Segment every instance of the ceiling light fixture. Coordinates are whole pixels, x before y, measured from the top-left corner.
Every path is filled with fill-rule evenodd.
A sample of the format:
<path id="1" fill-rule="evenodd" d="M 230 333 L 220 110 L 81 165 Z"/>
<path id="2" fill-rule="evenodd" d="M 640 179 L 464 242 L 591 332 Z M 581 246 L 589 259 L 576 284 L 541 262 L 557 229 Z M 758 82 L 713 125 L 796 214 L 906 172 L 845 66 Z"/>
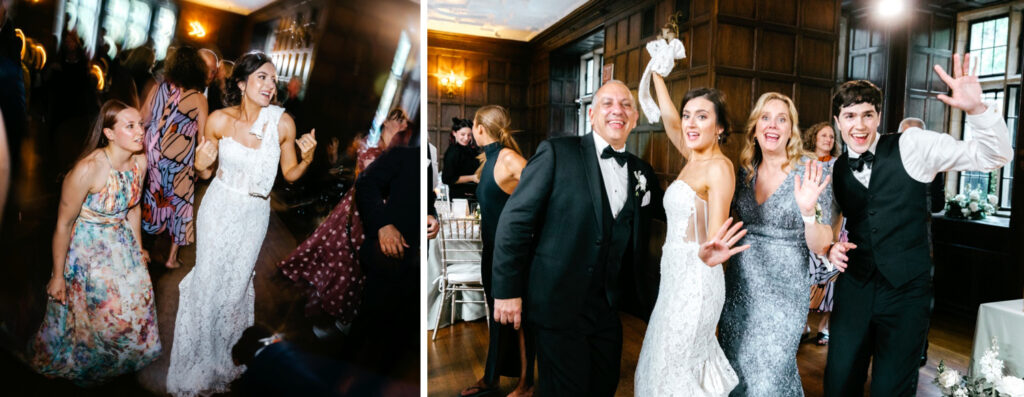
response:
<path id="1" fill-rule="evenodd" d="M 906 7 L 905 0 L 879 0 L 876 4 L 876 11 L 879 16 L 885 19 L 894 19 L 902 15 Z"/>

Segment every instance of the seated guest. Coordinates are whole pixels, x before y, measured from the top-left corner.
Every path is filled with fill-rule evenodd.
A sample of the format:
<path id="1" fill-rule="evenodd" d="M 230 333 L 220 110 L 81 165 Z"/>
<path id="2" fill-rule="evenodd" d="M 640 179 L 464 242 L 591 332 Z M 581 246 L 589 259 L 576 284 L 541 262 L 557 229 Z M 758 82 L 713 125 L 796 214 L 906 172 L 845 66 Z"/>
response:
<path id="1" fill-rule="evenodd" d="M 442 181 L 450 187 L 450 198 L 473 198 L 479 181 L 479 176 L 475 173 L 482 163 L 478 158 L 478 149 L 473 139 L 472 130 L 472 120 L 466 119 L 453 118 L 452 132 L 449 145 L 444 154 L 444 166 L 442 170 Z"/>

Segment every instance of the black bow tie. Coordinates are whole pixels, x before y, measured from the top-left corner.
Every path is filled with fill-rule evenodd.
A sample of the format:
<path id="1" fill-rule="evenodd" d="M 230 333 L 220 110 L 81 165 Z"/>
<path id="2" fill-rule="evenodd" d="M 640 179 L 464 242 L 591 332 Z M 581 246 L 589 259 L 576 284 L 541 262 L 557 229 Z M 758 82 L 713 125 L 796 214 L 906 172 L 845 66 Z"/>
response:
<path id="1" fill-rule="evenodd" d="M 854 171 L 859 172 L 863 171 L 866 164 L 870 170 L 875 157 L 873 153 L 869 151 L 862 153 L 858 158 L 854 159 L 850 159 L 849 164 L 850 168 Z"/>
<path id="2" fill-rule="evenodd" d="M 605 147 L 600 157 L 603 159 L 614 158 L 620 166 L 624 166 L 628 159 L 628 153 L 615 151 L 610 145 Z"/>

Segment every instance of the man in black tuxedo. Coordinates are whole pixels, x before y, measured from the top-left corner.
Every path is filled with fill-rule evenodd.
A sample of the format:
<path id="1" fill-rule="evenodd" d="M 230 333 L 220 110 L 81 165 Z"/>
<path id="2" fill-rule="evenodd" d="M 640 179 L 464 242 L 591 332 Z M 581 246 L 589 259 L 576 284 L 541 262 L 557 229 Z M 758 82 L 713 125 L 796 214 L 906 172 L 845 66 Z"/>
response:
<path id="1" fill-rule="evenodd" d="M 953 56 L 954 76 L 950 77 L 941 67 L 935 66 L 936 73 L 951 88 L 952 96 L 939 95 L 938 99 L 952 107 L 964 111 L 974 136 L 970 142 L 957 140 L 949 135 L 912 127 L 899 134 L 878 135 L 882 93 L 873 83 L 861 80 L 844 83 L 832 99 L 832 113 L 849 150 L 838 158 L 833 169 L 833 192 L 847 223 L 849 242 L 835 243 L 830 250 L 829 260 L 845 273 L 836 281 L 831 326 L 833 343 L 829 348 L 824 382 L 825 396 L 862 396 L 869 363 L 872 368 L 871 394 L 881 396 L 914 395 L 918 381 L 918 366 L 928 326 L 932 288 L 927 222 L 931 214 L 927 205 L 927 185 L 939 172 L 998 169 L 1009 162 L 1012 155 L 1007 125 L 994 106 L 986 106 L 981 99 L 982 92 L 977 77 L 970 72 L 968 55 L 962 63 L 958 54 Z"/>
<path id="2" fill-rule="evenodd" d="M 539 374 L 538 392 L 545 396 L 612 396 L 616 390 L 622 346 L 622 330 L 616 307 L 630 286 L 620 285 L 620 270 L 646 258 L 649 222 L 652 217 L 665 218 L 658 179 L 650 165 L 625 150 L 626 140 L 639 119 L 636 102 L 628 88 L 620 81 L 610 81 L 598 90 L 589 116 L 595 133 L 579 137 L 561 137 L 543 141 L 523 171 L 520 183 L 502 211 L 495 243 L 493 275 L 496 320 L 518 328 L 522 320 L 529 321 L 536 334 Z"/>
<path id="3" fill-rule="evenodd" d="M 386 373 L 411 360 L 418 360 L 420 281 L 419 251 L 422 214 L 420 199 L 422 191 L 420 181 L 423 163 L 418 146 L 399 146 L 387 150 L 360 174 L 354 186 L 356 203 L 363 223 L 365 239 L 360 249 L 360 263 L 366 276 L 362 303 L 358 317 L 353 324 L 352 339 L 358 342 L 371 368 Z"/>

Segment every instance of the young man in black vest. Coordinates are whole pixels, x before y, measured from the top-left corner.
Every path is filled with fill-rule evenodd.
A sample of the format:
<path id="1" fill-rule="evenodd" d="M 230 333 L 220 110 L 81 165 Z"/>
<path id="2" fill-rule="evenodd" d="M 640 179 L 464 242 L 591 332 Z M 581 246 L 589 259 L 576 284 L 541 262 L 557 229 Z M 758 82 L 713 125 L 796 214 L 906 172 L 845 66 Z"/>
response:
<path id="1" fill-rule="evenodd" d="M 969 56 L 954 54 L 953 78 L 936 64 L 935 72 L 951 88 L 952 96 L 939 95 L 938 99 L 952 107 L 964 111 L 973 136 L 972 141 L 960 141 L 946 134 L 911 128 L 901 134 L 878 135 L 882 93 L 874 84 L 863 80 L 844 83 L 832 99 L 832 113 L 849 150 L 839 157 L 834 167 L 833 190 L 843 215 L 848 218 L 849 243 L 835 243 L 830 250 L 829 260 L 846 273 L 837 280 L 834 295 L 835 304 L 832 314 L 832 339 L 838 343 L 830 344 L 824 382 L 825 396 L 862 396 L 868 365 L 872 365 L 871 395 L 904 396 L 915 394 L 921 349 L 926 335 L 932 291 L 927 223 L 930 212 L 926 205 L 927 185 L 940 171 L 995 170 L 1008 163 L 1012 155 L 1007 125 L 996 109 L 983 103 L 981 87 L 976 76 L 970 72 Z"/>

